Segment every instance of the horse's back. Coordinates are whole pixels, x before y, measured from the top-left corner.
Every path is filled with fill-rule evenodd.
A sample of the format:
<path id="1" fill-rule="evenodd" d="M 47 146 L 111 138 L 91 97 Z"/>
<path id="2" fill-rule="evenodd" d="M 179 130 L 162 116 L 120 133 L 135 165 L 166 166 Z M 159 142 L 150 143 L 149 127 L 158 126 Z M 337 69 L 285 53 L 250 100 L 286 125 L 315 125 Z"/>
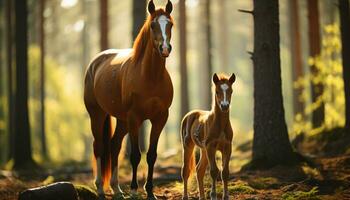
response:
<path id="1" fill-rule="evenodd" d="M 99 87 L 97 83 L 98 83 L 100 79 L 101 84 L 106 81 L 101 81 L 102 80 L 112 79 L 112 75 L 111 70 L 114 69 L 119 69 L 115 71 L 121 71 L 120 69 L 123 63 L 130 58 L 132 53 L 132 49 L 108 49 L 97 54 L 91 61 L 87 68 L 85 76 L 84 99 L 87 109 L 89 107 L 98 105 L 98 101 L 94 90 L 97 87 Z"/>

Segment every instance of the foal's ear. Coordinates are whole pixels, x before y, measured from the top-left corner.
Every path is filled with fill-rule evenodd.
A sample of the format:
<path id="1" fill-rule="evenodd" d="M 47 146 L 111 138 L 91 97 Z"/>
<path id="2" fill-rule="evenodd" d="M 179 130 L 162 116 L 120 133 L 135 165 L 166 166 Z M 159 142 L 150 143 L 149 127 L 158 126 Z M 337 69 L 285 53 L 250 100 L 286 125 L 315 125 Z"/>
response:
<path id="1" fill-rule="evenodd" d="M 166 11 L 168 14 L 172 14 L 171 13 L 173 9 L 173 6 L 171 1 L 169 0 L 168 1 L 166 5 Z"/>
<path id="2" fill-rule="evenodd" d="M 229 77 L 229 82 L 232 84 L 235 82 L 236 78 L 235 74 L 233 72 L 230 78 Z"/>
<path id="3" fill-rule="evenodd" d="M 155 12 L 155 6 L 153 0 L 150 0 L 148 4 L 148 11 L 151 15 L 152 14 Z"/>
<path id="4" fill-rule="evenodd" d="M 219 80 L 219 79 L 216 73 L 215 72 L 212 78 L 215 85 Z"/>

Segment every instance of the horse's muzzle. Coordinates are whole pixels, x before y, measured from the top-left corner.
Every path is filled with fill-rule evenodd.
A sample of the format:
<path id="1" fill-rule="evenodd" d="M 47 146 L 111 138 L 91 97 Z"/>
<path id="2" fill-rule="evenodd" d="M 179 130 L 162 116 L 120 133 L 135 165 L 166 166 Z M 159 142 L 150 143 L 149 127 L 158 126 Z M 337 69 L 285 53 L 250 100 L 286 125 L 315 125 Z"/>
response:
<path id="1" fill-rule="evenodd" d="M 168 46 L 164 46 L 160 45 L 159 47 L 159 51 L 162 57 L 167 57 L 169 56 L 172 49 L 172 46 L 169 44 Z"/>

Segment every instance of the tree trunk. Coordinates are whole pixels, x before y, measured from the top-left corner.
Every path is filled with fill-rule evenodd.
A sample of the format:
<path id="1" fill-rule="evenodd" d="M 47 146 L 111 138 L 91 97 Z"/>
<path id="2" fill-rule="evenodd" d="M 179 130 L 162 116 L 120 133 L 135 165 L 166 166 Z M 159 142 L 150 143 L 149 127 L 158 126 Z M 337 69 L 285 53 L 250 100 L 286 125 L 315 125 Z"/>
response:
<path id="1" fill-rule="evenodd" d="M 308 10 L 309 36 L 309 41 L 310 57 L 314 58 L 320 55 L 321 50 L 320 41 L 320 30 L 319 17 L 318 0 L 308 0 L 307 3 Z M 324 117 L 324 113 L 323 90 L 323 86 L 322 82 L 318 83 L 314 83 L 312 80 L 311 89 L 312 103 L 320 102 L 319 106 L 313 110 L 312 117 L 313 128 L 321 127 L 323 125 L 325 116 Z M 314 64 L 309 67 L 313 78 L 314 77 L 318 76 L 320 72 Z"/>
<path id="2" fill-rule="evenodd" d="M 224 72 L 229 74 L 233 73 L 228 70 L 232 67 L 229 66 L 229 49 L 228 47 L 229 43 L 228 38 L 229 29 L 227 25 L 227 14 L 226 10 L 227 4 L 227 0 L 219 0 L 219 19 L 218 23 L 224 25 L 220 27 L 219 32 L 219 48 L 218 46 L 219 51 L 220 65 L 220 69 Z"/>
<path id="3" fill-rule="evenodd" d="M 274 0 L 254 0 L 254 51 L 253 55 L 254 71 L 254 131 L 252 168 L 261 168 L 274 166 L 274 165 L 290 163 L 295 161 L 294 155 L 289 141 L 284 112 L 281 82 L 280 53 L 279 42 L 280 44 L 279 29 L 279 12 L 278 1 Z"/>
<path id="4" fill-rule="evenodd" d="M 180 61 L 180 72 L 181 78 L 180 82 L 181 86 L 181 105 L 180 120 L 189 110 L 188 87 L 187 66 L 187 49 L 186 20 L 186 9 L 185 0 L 180 0 L 179 3 L 179 33 Z"/>
<path id="5" fill-rule="evenodd" d="M 40 23 L 39 21 L 40 29 L 40 39 L 39 37 L 41 54 L 40 61 L 40 90 L 41 120 L 41 125 L 40 129 L 41 133 L 41 148 L 43 157 L 46 159 L 48 158 L 46 142 L 45 121 L 45 31 L 44 27 L 45 19 L 44 15 L 45 5 L 45 1 L 47 0 L 40 0 L 40 6 L 39 10 L 40 16 Z"/>
<path id="6" fill-rule="evenodd" d="M 25 167 L 33 163 L 32 155 L 30 131 L 28 113 L 28 58 L 27 51 L 28 47 L 27 32 L 27 13 L 27 0 L 15 0 L 15 14 L 16 16 L 15 20 L 16 60 L 16 72 L 15 109 L 15 119 L 16 125 L 14 126 L 15 130 L 14 145 L 14 168 L 16 169 Z"/>
<path id="7" fill-rule="evenodd" d="M 13 92 L 13 73 L 12 69 L 13 61 L 13 14 L 12 16 L 13 11 L 13 7 L 12 0 L 7 0 L 6 3 L 6 37 L 7 45 L 6 43 L 7 65 L 7 77 L 8 83 L 7 81 L 8 99 L 8 154 L 7 156 L 9 161 L 14 155 L 14 148 L 13 150 L 14 144 L 14 110 L 14 100 L 15 100 Z"/>
<path id="8" fill-rule="evenodd" d="M 201 91 L 201 107 L 204 109 L 208 109 L 208 111 L 211 107 L 211 87 L 212 81 L 211 83 L 212 67 L 212 56 L 211 47 L 212 49 L 211 40 L 211 35 L 210 14 L 210 5 L 211 1 L 209 0 L 204 0 L 203 3 L 202 17 L 203 19 L 203 30 L 199 30 L 205 33 L 205 36 L 203 40 L 203 44 L 201 45 L 202 49 L 204 52 L 203 64 L 201 67 L 202 73 L 200 73 L 200 78 L 201 78 L 199 87 L 199 91 Z"/>
<path id="9" fill-rule="evenodd" d="M 88 20 L 90 15 L 89 14 L 88 4 L 91 3 L 86 0 L 82 0 L 81 3 L 81 10 L 83 17 L 84 25 L 81 34 L 82 34 L 81 39 L 83 48 L 82 49 L 82 60 L 81 64 L 82 66 L 81 70 L 82 84 L 85 76 L 85 71 L 87 66 L 89 62 L 90 56 L 90 45 L 88 37 L 89 29 L 89 24 L 90 20 Z"/>
<path id="10" fill-rule="evenodd" d="M 290 0 L 289 2 L 290 14 L 290 36 L 291 56 L 292 72 L 291 72 L 293 79 L 292 77 L 293 82 L 299 80 L 297 79 L 303 76 L 302 54 L 301 49 L 301 37 L 300 32 L 298 4 L 298 0 Z M 299 89 L 293 89 L 293 98 L 294 116 L 297 114 L 303 114 L 304 110 L 304 106 L 303 102 L 298 99 L 301 95 L 302 91 Z"/>
<path id="11" fill-rule="evenodd" d="M 349 1 L 347 0 L 339 0 L 340 25 L 341 32 L 342 46 L 342 53 L 343 75 L 344 82 L 345 102 L 345 113 L 346 121 L 345 126 L 350 129 L 350 56 L 349 58 L 350 52 L 350 22 L 349 5 Z"/>
<path id="12" fill-rule="evenodd" d="M 146 1 L 144 0 L 133 0 L 133 11 L 132 9 L 133 17 L 133 22 L 132 35 L 134 41 L 143 25 L 146 18 Z M 139 136 L 139 145 L 141 153 L 146 151 L 146 130 L 145 123 L 143 123 L 140 129 Z M 131 150 L 131 146 L 126 148 Z M 128 144 L 132 145 L 128 142 L 127 144 Z"/>
<path id="13" fill-rule="evenodd" d="M 105 50 L 108 49 L 108 32 L 109 28 L 108 25 L 108 0 L 100 0 L 100 35 L 101 33 L 100 40 L 100 46 L 101 50 Z"/>

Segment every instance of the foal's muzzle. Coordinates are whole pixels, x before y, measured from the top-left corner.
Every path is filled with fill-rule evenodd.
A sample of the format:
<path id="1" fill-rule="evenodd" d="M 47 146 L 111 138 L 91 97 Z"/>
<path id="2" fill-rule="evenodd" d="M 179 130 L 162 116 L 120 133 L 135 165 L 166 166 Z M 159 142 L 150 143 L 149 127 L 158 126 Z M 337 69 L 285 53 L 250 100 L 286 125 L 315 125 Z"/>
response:
<path id="1" fill-rule="evenodd" d="M 230 105 L 231 104 L 220 104 L 220 107 L 223 112 L 228 112 Z"/>

